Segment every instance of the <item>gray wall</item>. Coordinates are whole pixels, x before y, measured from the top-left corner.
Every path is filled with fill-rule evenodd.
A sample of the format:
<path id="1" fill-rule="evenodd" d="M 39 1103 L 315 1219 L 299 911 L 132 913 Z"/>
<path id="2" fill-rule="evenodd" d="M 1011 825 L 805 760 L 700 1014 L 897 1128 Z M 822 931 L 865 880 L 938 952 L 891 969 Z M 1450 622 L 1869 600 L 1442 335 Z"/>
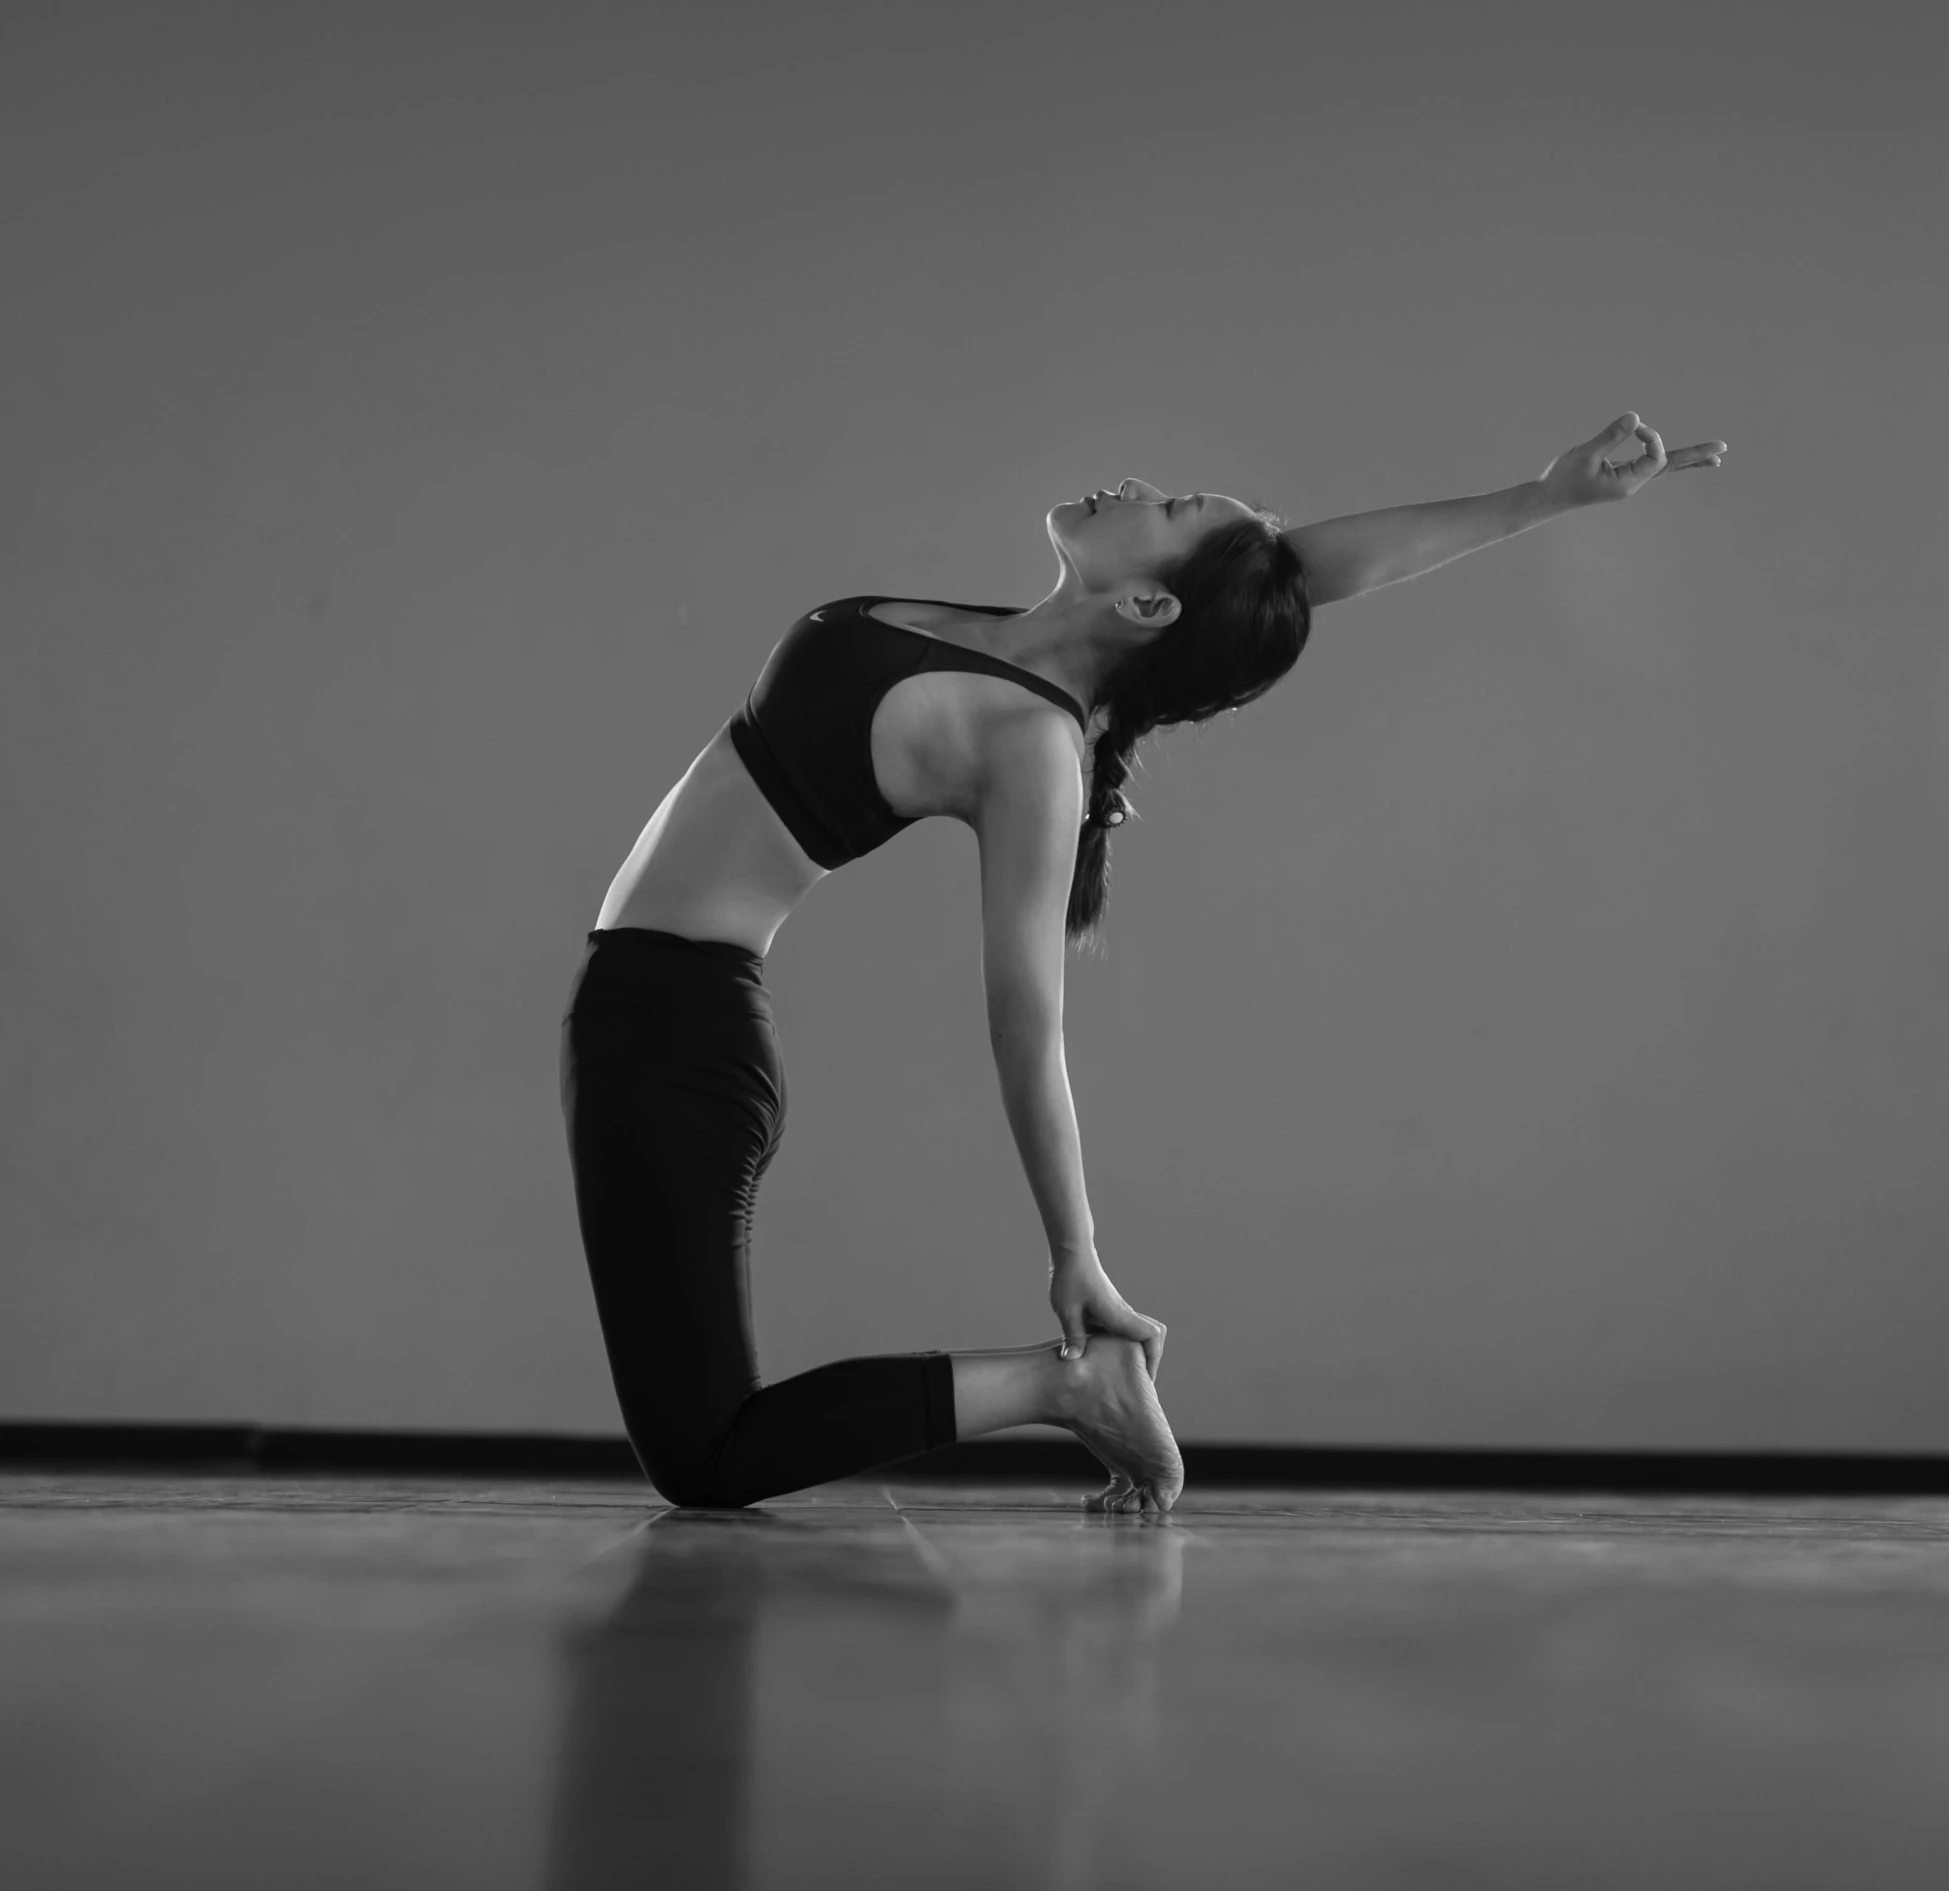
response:
<path id="1" fill-rule="evenodd" d="M 1111 947 L 1072 978 L 1071 1053 L 1105 1258 L 1135 1303 L 1172 1321 L 1166 1404 L 1202 1439 L 1949 1448 L 1942 1351 L 1948 1304 L 1949 669 L 1943 640 L 1944 136 L 1922 9 L 911 7 L 775 8 L 16 10 L 0 60 L 6 258 L 1 872 L 5 955 L 0 1413 L 607 1429 L 616 1423 L 574 1232 L 554 1087 L 560 1001 L 607 878 L 646 815 L 803 608 L 860 589 L 1027 604 L 1053 579 L 1045 507 L 1123 475 L 1267 500 L 1299 518 L 1510 483 L 1630 405 L 1681 442 L 1729 438 L 1729 464 L 1322 616 L 1297 673 L 1263 706 L 1157 747 L 1117 852 Z M 793 1115 L 762 1211 L 758 1303 L 768 1373 L 879 1347 L 1014 1343 L 1049 1331 L 1037 1227 L 1007 1141 L 981 1026 L 972 838 L 932 822 L 819 888 L 773 952 Z"/>

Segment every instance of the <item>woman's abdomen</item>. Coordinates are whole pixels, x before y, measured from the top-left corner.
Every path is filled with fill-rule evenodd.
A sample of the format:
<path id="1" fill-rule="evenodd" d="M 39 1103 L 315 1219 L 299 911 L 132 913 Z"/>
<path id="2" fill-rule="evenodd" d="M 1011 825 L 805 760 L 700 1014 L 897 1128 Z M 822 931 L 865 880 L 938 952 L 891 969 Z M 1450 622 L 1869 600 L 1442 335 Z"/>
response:
<path id="1" fill-rule="evenodd" d="M 611 885 L 596 922 L 598 928 L 640 927 L 666 931 L 693 938 L 726 940 L 763 955 L 782 922 L 824 871 L 806 856 L 746 770 L 725 729 L 720 730 L 651 817 Z"/>

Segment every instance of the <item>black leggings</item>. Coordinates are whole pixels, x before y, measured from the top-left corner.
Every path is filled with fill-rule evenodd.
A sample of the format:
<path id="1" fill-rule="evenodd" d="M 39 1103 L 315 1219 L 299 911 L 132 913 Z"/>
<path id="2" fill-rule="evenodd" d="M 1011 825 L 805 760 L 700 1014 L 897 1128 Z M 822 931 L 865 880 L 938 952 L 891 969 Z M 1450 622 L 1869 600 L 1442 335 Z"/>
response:
<path id="1" fill-rule="evenodd" d="M 561 1082 L 579 1221 L 611 1369 L 628 1435 L 650 1482 L 676 1505 L 740 1506 L 929 1450 L 955 1438 L 952 1361 L 944 1352 L 857 1358 L 825 1365 L 772 1386 L 760 1385 L 752 1332 L 746 1259 L 757 1187 L 778 1144 L 785 1108 L 784 1075 L 760 958 L 736 946 L 643 929 L 593 931 L 563 1019 Z"/>

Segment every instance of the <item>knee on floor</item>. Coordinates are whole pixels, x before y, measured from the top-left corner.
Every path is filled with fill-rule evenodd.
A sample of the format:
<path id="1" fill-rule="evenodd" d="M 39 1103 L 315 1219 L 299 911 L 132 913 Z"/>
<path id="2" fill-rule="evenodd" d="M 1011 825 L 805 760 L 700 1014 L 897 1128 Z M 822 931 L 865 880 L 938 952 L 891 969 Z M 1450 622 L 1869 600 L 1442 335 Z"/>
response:
<path id="1" fill-rule="evenodd" d="M 734 1509 L 747 1507 L 754 1500 L 726 1482 L 706 1477 L 701 1479 L 652 1477 L 652 1484 L 669 1503 L 680 1508 Z"/>
<path id="2" fill-rule="evenodd" d="M 638 1455 L 654 1488 L 668 1502 L 680 1508 L 734 1509 L 748 1506 L 754 1499 L 748 1490 L 742 1489 L 704 1453 L 684 1454 L 665 1452 L 646 1454 L 639 1449 Z"/>

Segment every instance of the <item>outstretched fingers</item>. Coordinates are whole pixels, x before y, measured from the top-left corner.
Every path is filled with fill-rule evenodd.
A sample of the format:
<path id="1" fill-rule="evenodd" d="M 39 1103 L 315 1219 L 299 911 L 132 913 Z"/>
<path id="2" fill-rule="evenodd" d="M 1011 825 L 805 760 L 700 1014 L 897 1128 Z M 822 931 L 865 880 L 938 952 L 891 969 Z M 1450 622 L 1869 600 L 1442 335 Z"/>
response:
<path id="1" fill-rule="evenodd" d="M 1539 477 L 1541 487 L 1558 506 L 1567 509 L 1630 498 L 1666 471 L 1718 466 L 1728 446 L 1722 440 L 1705 441 L 1668 453 L 1660 435 L 1634 411 L 1622 414 L 1596 435 L 1552 461 Z"/>
<path id="2" fill-rule="evenodd" d="M 1729 450 L 1726 441 L 1709 441 L 1673 450 L 1668 455 L 1664 471 L 1688 470 L 1694 468 L 1716 468 L 1721 464 L 1722 456 Z"/>
<path id="3" fill-rule="evenodd" d="M 1705 441 L 1667 452 L 1656 430 L 1639 422 L 1635 415 L 1622 417 L 1599 440 L 1618 447 L 1633 438 L 1643 443 L 1644 451 L 1631 460 L 1617 464 L 1607 453 L 1602 462 L 1605 472 L 1616 479 L 1626 491 L 1635 491 L 1665 472 L 1718 467 L 1730 447 L 1722 440 Z M 1626 418 L 1633 423 L 1627 428 L 1623 425 Z"/>

